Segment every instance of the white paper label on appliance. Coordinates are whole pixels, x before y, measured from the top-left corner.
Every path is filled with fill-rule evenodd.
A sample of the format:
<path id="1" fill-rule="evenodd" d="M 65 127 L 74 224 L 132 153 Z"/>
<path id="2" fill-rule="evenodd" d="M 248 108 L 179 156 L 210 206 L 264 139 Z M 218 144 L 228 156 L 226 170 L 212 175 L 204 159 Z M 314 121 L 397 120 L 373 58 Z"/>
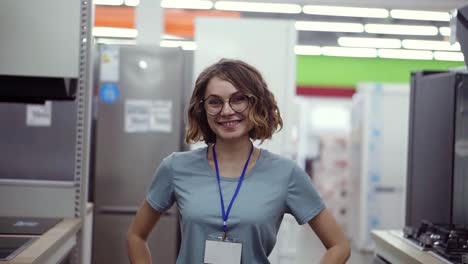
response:
<path id="1" fill-rule="evenodd" d="M 168 133 L 172 131 L 172 101 L 166 100 L 154 100 L 152 104 L 150 124 L 150 130 L 157 132 L 166 132 Z"/>
<path id="2" fill-rule="evenodd" d="M 150 124 L 152 109 L 153 104 L 151 100 L 127 100 L 125 103 L 125 122 L 124 132 L 129 133 L 148 132 L 150 129 Z"/>
<path id="3" fill-rule="evenodd" d="M 455 144 L 455 153 L 461 157 L 465 157 L 468 156 L 468 139 L 459 139 Z"/>
<path id="4" fill-rule="evenodd" d="M 112 46 L 104 45 L 101 49 L 101 57 L 100 62 L 101 66 L 100 71 L 100 82 L 119 82 L 119 68 L 120 50 L 118 46 Z"/>
<path id="5" fill-rule="evenodd" d="M 50 101 L 48 101 L 43 105 L 27 105 L 26 108 L 26 126 L 45 127 L 49 127 L 51 126 L 52 118 L 52 106 Z"/>

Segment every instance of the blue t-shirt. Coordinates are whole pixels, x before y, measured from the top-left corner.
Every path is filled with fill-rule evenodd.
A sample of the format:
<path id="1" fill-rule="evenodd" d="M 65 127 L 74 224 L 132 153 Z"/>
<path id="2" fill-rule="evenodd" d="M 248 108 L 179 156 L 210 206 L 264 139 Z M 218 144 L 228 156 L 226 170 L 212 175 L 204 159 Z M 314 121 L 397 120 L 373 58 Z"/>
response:
<path id="1" fill-rule="evenodd" d="M 228 236 L 240 240 L 242 244 L 242 263 L 261 264 L 269 263 L 267 258 L 276 243 L 276 237 L 284 214 L 288 213 L 293 215 L 300 225 L 306 223 L 320 213 L 325 207 L 324 203 L 315 190 L 308 175 L 291 160 L 261 149 L 260 155 L 254 167 L 246 174 L 238 195 L 233 205 L 227 222 Z M 203 263 L 205 242 L 210 236 L 221 236 L 223 224 L 216 173 L 210 166 L 207 157 L 207 147 L 185 152 L 174 153 L 164 159 L 157 170 L 146 199 L 153 208 L 160 212 L 164 212 L 176 202 L 180 213 L 180 221 L 182 241 L 180 251 L 177 260 L 177 264 Z M 231 178 L 221 177 L 221 186 L 226 210 L 237 186 L 238 178 Z"/>

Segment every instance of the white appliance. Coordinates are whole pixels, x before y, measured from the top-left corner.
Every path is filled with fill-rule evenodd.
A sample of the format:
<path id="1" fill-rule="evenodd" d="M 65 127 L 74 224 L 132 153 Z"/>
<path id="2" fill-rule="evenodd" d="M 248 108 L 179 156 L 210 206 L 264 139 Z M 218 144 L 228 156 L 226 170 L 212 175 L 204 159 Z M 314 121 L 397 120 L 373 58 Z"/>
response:
<path id="1" fill-rule="evenodd" d="M 362 251 L 372 251 L 374 247 L 370 234 L 372 229 L 402 229 L 404 225 L 407 154 L 409 107 L 409 84 L 401 84 L 361 83 L 357 85 L 357 91 L 353 98 L 351 124 L 351 145 L 350 158 L 351 180 L 351 221 L 350 236 L 355 247 Z"/>

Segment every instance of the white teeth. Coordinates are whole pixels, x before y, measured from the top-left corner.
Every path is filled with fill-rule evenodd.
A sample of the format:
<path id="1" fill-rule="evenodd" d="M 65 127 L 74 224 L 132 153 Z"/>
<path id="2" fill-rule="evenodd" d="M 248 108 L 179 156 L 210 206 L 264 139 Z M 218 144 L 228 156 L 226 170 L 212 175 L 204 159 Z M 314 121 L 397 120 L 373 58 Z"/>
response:
<path id="1" fill-rule="evenodd" d="M 220 124 L 227 127 L 231 127 L 234 126 L 240 122 L 240 120 L 236 120 L 234 121 L 220 122 Z"/>

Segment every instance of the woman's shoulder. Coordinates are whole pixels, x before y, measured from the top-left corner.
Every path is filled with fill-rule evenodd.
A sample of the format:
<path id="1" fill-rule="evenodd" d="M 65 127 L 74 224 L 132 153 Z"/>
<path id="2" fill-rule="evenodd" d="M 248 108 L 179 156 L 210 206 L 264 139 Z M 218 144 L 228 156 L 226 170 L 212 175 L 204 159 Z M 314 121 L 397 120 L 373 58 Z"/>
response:
<path id="1" fill-rule="evenodd" d="M 293 160 L 287 157 L 282 156 L 278 154 L 271 152 L 266 149 L 261 149 L 261 153 L 263 160 L 264 158 L 265 163 L 269 164 L 269 166 L 278 167 L 289 168 L 293 169 L 296 165 L 296 162 Z"/>
<path id="2" fill-rule="evenodd" d="M 198 148 L 193 150 L 174 152 L 171 154 L 166 158 L 170 163 L 179 165 L 182 164 L 192 164 L 205 158 L 206 152 L 206 147 L 201 147 L 203 148 Z"/>

